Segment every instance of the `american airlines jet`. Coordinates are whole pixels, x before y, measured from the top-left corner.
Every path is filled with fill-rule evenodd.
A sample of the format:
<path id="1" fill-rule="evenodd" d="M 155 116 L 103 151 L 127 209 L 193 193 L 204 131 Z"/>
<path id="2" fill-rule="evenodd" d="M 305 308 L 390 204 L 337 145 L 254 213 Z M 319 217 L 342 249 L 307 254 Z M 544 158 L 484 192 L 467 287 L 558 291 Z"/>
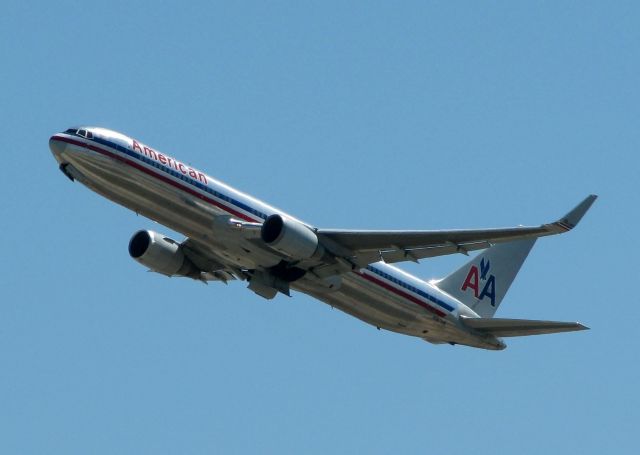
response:
<path id="1" fill-rule="evenodd" d="M 378 328 L 421 338 L 432 343 L 460 344 L 484 349 L 501 350 L 507 347 L 501 338 L 583 330 L 587 328 L 579 323 L 495 318 L 495 313 L 537 238 L 562 233 L 573 229 L 597 198 L 590 195 L 558 221 L 538 226 L 464 230 L 410 231 L 351 230 L 318 228 L 237 190 L 182 162 L 121 133 L 98 127 L 77 127 L 52 135 L 48 144 L 63 173 L 101 195 L 187 236 L 182 242 L 150 230 L 139 230 L 130 239 L 128 249 L 131 257 L 155 272 L 168 276 L 187 277 L 205 282 L 238 280 L 248 282 L 248 288 L 263 298 L 272 299 L 279 293 L 289 296 L 291 290 L 303 292 Z M 443 279 L 427 282 L 407 273 L 391 264 L 457 253 L 467 254 L 476 250 L 485 250 Z"/>

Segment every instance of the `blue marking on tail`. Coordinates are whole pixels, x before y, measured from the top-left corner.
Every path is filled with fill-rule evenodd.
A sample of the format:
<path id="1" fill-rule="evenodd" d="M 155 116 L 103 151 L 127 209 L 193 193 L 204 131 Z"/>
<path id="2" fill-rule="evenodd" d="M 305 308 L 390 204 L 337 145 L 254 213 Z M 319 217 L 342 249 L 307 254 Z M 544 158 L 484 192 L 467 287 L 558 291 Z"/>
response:
<path id="1" fill-rule="evenodd" d="M 484 256 L 481 260 L 480 266 L 481 274 L 481 279 L 485 281 L 488 272 L 490 268 L 490 262 L 488 259 L 485 263 L 485 259 Z"/>

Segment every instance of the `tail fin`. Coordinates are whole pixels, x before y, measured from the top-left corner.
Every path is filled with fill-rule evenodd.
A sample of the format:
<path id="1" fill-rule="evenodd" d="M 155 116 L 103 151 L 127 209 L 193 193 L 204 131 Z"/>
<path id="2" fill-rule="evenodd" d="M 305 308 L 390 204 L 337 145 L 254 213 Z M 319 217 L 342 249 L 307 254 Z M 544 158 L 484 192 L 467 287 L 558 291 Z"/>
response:
<path id="1" fill-rule="evenodd" d="M 501 243 L 487 249 L 463 266 L 446 277 L 434 283 L 439 288 L 468 306 L 482 318 L 489 318 L 493 316 L 537 239 L 527 239 L 511 242 Z"/>

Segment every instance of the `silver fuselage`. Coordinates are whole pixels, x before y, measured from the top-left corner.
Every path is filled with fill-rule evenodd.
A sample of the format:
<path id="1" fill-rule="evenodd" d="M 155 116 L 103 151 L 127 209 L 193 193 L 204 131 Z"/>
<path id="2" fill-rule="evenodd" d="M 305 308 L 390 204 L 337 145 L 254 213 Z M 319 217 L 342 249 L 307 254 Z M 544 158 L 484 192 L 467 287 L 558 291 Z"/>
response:
<path id="1" fill-rule="evenodd" d="M 225 230 L 218 227 L 218 219 L 230 216 L 248 222 L 262 222 L 270 215 L 284 212 L 239 191 L 173 158 L 120 133 L 101 128 L 84 128 L 89 134 L 85 137 L 63 133 L 56 134 L 50 138 L 50 147 L 57 161 L 64 166 L 69 175 L 94 191 L 111 200 L 206 245 L 220 262 L 243 271 L 273 266 L 283 259 L 280 255 L 258 241 L 231 235 Z M 379 328 L 421 338 L 434 343 L 462 344 L 488 349 L 502 349 L 506 346 L 498 338 L 473 332 L 461 324 L 460 316 L 478 317 L 471 309 L 431 284 L 383 262 L 379 262 L 362 269 L 342 274 L 340 287 L 336 290 L 327 288 L 322 280 L 309 274 L 293 283 L 292 287 Z"/>

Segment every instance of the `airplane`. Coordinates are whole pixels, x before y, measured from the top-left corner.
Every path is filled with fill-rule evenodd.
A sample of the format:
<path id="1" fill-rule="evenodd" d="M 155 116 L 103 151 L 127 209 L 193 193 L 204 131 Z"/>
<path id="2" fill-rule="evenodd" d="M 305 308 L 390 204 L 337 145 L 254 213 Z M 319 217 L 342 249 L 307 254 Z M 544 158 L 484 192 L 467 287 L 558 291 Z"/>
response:
<path id="1" fill-rule="evenodd" d="M 501 350 L 507 347 L 502 338 L 584 330 L 585 326 L 577 322 L 494 318 L 496 312 L 537 238 L 566 232 L 574 228 L 596 199 L 597 195 L 590 195 L 557 221 L 536 226 L 461 230 L 358 230 L 318 228 L 244 193 L 174 158 L 121 133 L 100 127 L 73 127 L 50 137 L 49 146 L 64 175 L 114 202 L 186 236 L 181 242 L 151 230 L 140 230 L 132 235 L 128 247 L 130 256 L 154 272 L 171 277 L 186 277 L 205 282 L 246 281 L 251 291 L 266 299 L 273 299 L 278 294 L 291 295 L 291 290 L 302 292 L 378 328 L 423 339 L 434 344 L 463 345 L 490 350 Z M 392 264 L 458 253 L 466 255 L 475 250 L 484 250 L 443 279 L 424 281 Z"/>

